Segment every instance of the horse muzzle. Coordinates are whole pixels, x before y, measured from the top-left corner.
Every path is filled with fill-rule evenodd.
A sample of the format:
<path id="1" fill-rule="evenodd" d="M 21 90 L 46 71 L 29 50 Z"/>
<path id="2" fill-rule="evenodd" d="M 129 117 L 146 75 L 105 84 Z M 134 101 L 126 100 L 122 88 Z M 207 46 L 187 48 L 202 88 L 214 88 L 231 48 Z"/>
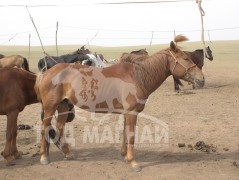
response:
<path id="1" fill-rule="evenodd" d="M 204 86 L 205 82 L 204 76 L 203 79 L 196 79 L 194 80 L 194 84 L 195 88 L 202 88 Z"/>

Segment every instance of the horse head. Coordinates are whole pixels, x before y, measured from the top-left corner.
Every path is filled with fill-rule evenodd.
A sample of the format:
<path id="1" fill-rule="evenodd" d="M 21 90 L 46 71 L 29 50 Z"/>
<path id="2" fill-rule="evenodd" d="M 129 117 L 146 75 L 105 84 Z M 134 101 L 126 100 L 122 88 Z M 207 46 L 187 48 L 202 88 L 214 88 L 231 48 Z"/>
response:
<path id="1" fill-rule="evenodd" d="M 85 49 L 85 45 L 83 46 L 79 49 L 76 51 L 74 51 L 78 54 L 89 54 L 92 52 L 88 49 Z"/>
<path id="2" fill-rule="evenodd" d="M 189 82 L 193 83 L 196 88 L 199 88 L 204 86 L 204 82 L 205 82 L 203 73 L 202 72 L 194 63 L 185 52 L 181 51 L 173 41 L 172 42 L 171 40 L 170 47 L 168 50 L 170 56 L 169 61 L 169 65 L 170 71 L 173 76 L 184 80 Z M 177 41 L 173 40 L 176 42 L 180 42 L 186 40 L 187 40 L 187 38 L 183 36 L 180 40 L 180 37 Z"/>

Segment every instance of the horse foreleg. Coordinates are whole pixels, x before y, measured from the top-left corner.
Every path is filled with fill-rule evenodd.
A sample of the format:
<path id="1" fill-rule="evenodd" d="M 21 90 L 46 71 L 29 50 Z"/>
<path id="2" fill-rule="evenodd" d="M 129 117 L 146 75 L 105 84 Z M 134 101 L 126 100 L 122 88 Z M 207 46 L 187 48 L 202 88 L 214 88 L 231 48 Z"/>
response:
<path id="1" fill-rule="evenodd" d="M 49 132 L 52 130 L 51 125 L 51 121 L 54 114 L 56 110 L 56 108 L 52 107 L 48 107 L 50 108 L 44 108 L 44 118 L 42 124 L 42 128 L 41 135 L 42 133 L 41 143 L 41 147 L 40 152 L 41 158 L 40 160 L 41 164 L 48 164 L 49 162 L 49 149 L 50 143 Z"/>
<path id="2" fill-rule="evenodd" d="M 125 124 L 124 128 L 126 129 L 127 141 L 127 154 L 126 156 L 128 163 L 129 161 L 134 171 L 139 172 L 141 169 L 138 164 L 135 160 L 134 155 L 134 150 L 135 132 L 137 117 L 137 115 L 131 114 L 126 114 L 125 117 Z"/>
<path id="3" fill-rule="evenodd" d="M 16 145 L 17 127 L 17 119 L 19 112 L 18 110 L 14 110 L 16 111 L 7 112 L 7 122 L 6 139 L 6 143 L 4 151 L 3 150 L 2 154 L 6 161 L 7 165 L 10 165 L 13 160 L 15 159 L 14 154 L 18 152 L 17 149 Z"/>
<path id="4" fill-rule="evenodd" d="M 126 139 L 127 139 L 126 134 L 126 118 L 124 114 L 124 126 L 122 139 L 121 150 L 121 155 L 125 157 L 126 157 L 127 151 L 127 149 L 126 142 L 127 144 Z"/>

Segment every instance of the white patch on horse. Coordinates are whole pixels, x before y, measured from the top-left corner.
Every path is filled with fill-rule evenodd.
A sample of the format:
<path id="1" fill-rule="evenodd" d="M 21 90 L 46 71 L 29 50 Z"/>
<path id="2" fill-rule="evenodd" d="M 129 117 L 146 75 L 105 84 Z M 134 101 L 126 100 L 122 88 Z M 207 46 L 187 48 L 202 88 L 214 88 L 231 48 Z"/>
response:
<path id="1" fill-rule="evenodd" d="M 59 85 L 67 83 L 70 83 L 72 88 L 75 93 L 75 96 L 78 101 L 76 105 L 79 107 L 85 106 L 89 107 L 89 111 L 94 111 L 97 109 L 96 106 L 97 104 L 106 102 L 108 107 L 108 112 L 113 112 L 116 107 L 114 107 L 113 101 L 116 100 L 122 105 L 125 110 L 128 110 L 129 106 L 128 102 L 126 100 L 129 95 L 133 95 L 136 99 L 137 103 L 141 102 L 137 97 L 136 91 L 136 87 L 133 83 L 125 82 L 119 78 L 113 77 L 105 77 L 102 73 L 102 68 L 94 68 L 90 66 L 87 68 L 77 69 L 69 67 L 64 69 L 53 77 L 52 80 L 53 85 Z"/>
<path id="2" fill-rule="evenodd" d="M 96 58 L 98 62 L 98 67 L 102 67 L 101 68 L 105 67 L 105 63 L 104 65 L 103 61 L 97 53 Z"/>
<path id="3" fill-rule="evenodd" d="M 92 66 L 98 67 L 99 65 L 97 59 L 94 55 L 90 54 L 87 54 L 89 57 L 88 61 L 89 59 L 92 63 L 91 67 Z"/>

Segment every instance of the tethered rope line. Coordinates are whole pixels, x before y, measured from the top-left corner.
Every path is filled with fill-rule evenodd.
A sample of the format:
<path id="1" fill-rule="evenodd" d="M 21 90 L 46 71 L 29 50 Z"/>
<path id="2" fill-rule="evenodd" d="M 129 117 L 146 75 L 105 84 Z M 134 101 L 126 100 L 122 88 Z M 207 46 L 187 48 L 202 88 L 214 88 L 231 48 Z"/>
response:
<path id="1" fill-rule="evenodd" d="M 84 30 L 94 30 L 103 31 L 107 31 L 114 32 L 112 31 L 120 32 L 118 31 L 131 32 L 147 32 L 152 34 L 152 31 L 154 31 L 154 33 L 168 33 L 175 32 L 172 30 L 153 30 L 141 30 L 143 31 L 137 30 L 126 30 L 108 29 L 90 28 L 85 28 L 74 26 L 64 26 L 64 25 L 60 27 L 63 28 L 79 29 Z M 13 36 L 1 44 L 4 44 L 13 39 L 15 39 L 15 37 L 20 35 L 23 34 L 27 34 L 32 32 L 36 30 L 28 30 L 30 31 L 26 31 L 13 34 L 0 34 L 0 37 L 7 36 Z M 234 30 L 239 29 L 239 27 L 226 27 L 228 28 L 224 28 L 208 29 L 204 31 L 212 32 L 215 31 Z M 202 30 L 175 30 L 178 32 L 197 32 Z M 55 27 L 56 26 L 50 26 L 49 27 L 41 28 L 38 29 L 42 30 L 51 29 Z"/>
<path id="2" fill-rule="evenodd" d="M 6 43 L 11 41 L 13 39 L 19 34 L 17 33 L 15 34 L 7 40 L 2 43 L 1 44 L 1 45 L 6 44 Z"/>
<path id="3" fill-rule="evenodd" d="M 30 13 L 28 9 L 28 6 L 25 6 L 31 21 L 34 27 L 39 39 L 43 52 L 44 54 L 45 52 L 42 41 L 41 40 L 39 33 L 35 24 L 33 18 Z"/>
<path id="4" fill-rule="evenodd" d="M 95 3 L 98 5 L 117 5 L 132 4 L 145 4 L 160 3 L 169 3 L 182 2 L 191 1 L 195 1 L 193 0 L 171 0 L 171 1 L 169 0 L 167 1 L 138 1 L 132 2 L 134 1 L 130 2 L 116 2 L 100 3 Z"/>
<path id="5" fill-rule="evenodd" d="M 132 4 L 146 4 L 163 3 L 167 3 L 184 2 L 191 2 L 195 0 L 163 0 L 161 1 L 143 1 L 121 2 L 116 2 L 100 3 L 86 3 L 70 4 L 49 4 L 33 5 L 24 5 L 20 4 L 6 5 L 0 5 L 0 7 L 31 7 L 60 7 L 65 6 L 63 7 L 70 6 L 74 6 L 91 5 L 115 5 Z"/>

